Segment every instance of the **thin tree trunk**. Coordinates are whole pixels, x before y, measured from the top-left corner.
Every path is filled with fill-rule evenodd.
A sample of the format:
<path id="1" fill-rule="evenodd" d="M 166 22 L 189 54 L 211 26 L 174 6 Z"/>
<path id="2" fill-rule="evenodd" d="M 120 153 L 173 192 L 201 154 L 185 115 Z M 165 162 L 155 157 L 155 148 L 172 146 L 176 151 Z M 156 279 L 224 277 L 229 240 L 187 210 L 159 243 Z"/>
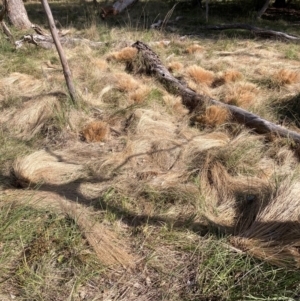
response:
<path id="1" fill-rule="evenodd" d="M 172 92 L 181 95 L 183 104 L 192 112 L 196 112 L 206 105 L 217 105 L 226 108 L 231 114 L 233 120 L 248 127 L 261 134 L 273 134 L 293 140 L 297 143 L 300 143 L 300 134 L 289 130 L 268 121 L 259 116 L 235 106 L 226 104 L 212 98 L 205 94 L 198 94 L 184 85 L 177 79 L 165 68 L 157 55 L 145 44 L 139 41 L 131 46 L 138 49 L 140 56 L 136 62 L 137 66 L 133 63 L 127 65 L 127 70 L 135 70 L 140 71 L 144 70 L 148 74 L 152 74 L 156 76 L 160 82 Z"/>
<path id="2" fill-rule="evenodd" d="M 101 16 L 103 19 L 107 17 L 107 16 L 116 15 L 120 13 L 130 6 L 131 6 L 137 2 L 139 0 L 118 0 L 111 6 L 109 6 L 101 8 Z"/>
<path id="3" fill-rule="evenodd" d="M 12 24 L 14 26 L 18 29 L 28 29 L 31 27 L 31 23 L 28 17 L 24 4 L 22 0 L 4 0 L 4 2 L 6 6 L 7 13 L 9 20 Z"/>
<path id="4" fill-rule="evenodd" d="M 261 17 L 265 12 L 269 6 L 271 0 L 266 0 L 265 4 L 263 6 L 259 12 L 258 11 L 257 18 L 261 18 Z"/>
<path id="5" fill-rule="evenodd" d="M 209 0 L 206 0 L 206 22 L 208 22 L 209 12 Z"/>
<path id="6" fill-rule="evenodd" d="M 76 102 L 76 92 L 75 88 L 73 84 L 71 72 L 65 55 L 62 47 L 60 41 L 53 17 L 51 10 L 47 1 L 48 0 L 41 0 L 43 6 L 47 16 L 49 24 L 52 37 L 61 61 L 66 82 L 71 98 L 74 103 Z"/>

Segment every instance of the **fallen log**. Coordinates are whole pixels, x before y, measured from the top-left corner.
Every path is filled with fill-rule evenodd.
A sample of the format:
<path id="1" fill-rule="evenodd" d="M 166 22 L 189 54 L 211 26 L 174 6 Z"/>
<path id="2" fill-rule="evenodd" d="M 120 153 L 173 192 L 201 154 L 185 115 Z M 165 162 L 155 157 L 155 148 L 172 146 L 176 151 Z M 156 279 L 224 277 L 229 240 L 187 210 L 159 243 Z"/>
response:
<path id="1" fill-rule="evenodd" d="M 232 120 L 246 126 L 247 127 L 260 134 L 274 134 L 274 135 L 290 139 L 300 144 L 300 134 L 268 121 L 255 114 L 254 114 L 236 106 L 226 104 L 212 98 L 205 94 L 199 94 L 189 88 L 173 76 L 162 63 L 157 54 L 150 49 L 145 43 L 138 41 L 131 46 L 138 49 L 138 58 L 134 61 L 127 64 L 127 71 L 144 72 L 150 75 L 154 75 L 171 93 L 178 94 L 182 97 L 183 104 L 189 109 L 190 113 L 196 113 L 202 110 L 207 105 L 215 105 L 220 106 L 226 109 L 230 112 Z"/>
<path id="2" fill-rule="evenodd" d="M 46 49 L 50 49 L 55 47 L 55 45 L 53 39 L 50 35 L 34 34 L 28 34 L 21 37 L 23 38 L 14 42 L 16 49 L 19 49 L 27 43 L 35 45 Z M 72 38 L 63 36 L 59 36 L 60 43 L 64 46 L 67 47 L 73 47 L 77 45 L 86 44 L 91 47 L 93 48 L 97 48 L 101 47 L 106 44 L 102 42 L 94 42 L 86 39 L 76 38 Z"/>
<path id="3" fill-rule="evenodd" d="M 202 26 L 198 28 L 201 30 L 220 30 L 237 29 L 241 29 L 250 31 L 254 34 L 258 36 L 265 37 L 282 39 L 289 40 L 297 41 L 300 40 L 300 37 L 299 37 L 292 35 L 287 34 L 282 32 L 271 30 L 260 28 L 249 24 L 237 23 L 235 24 L 214 25 Z"/>

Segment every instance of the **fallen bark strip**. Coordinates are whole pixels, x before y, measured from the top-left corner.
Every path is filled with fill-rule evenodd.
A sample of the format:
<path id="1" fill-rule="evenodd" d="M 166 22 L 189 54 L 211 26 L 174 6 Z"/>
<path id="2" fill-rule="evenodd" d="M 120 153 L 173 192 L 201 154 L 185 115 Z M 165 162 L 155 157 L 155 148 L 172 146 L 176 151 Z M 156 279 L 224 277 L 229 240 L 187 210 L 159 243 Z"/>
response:
<path id="1" fill-rule="evenodd" d="M 292 35 L 287 34 L 282 32 L 271 30 L 261 28 L 250 25 L 250 24 L 237 23 L 235 24 L 215 25 L 211 25 L 199 27 L 199 29 L 212 30 L 218 30 L 239 29 L 248 30 L 250 31 L 256 35 L 264 37 L 270 37 L 282 39 L 293 40 L 295 41 L 300 40 L 300 37 L 299 37 Z"/>
<path id="2" fill-rule="evenodd" d="M 151 50 L 147 45 L 142 42 L 138 41 L 131 46 L 138 49 L 139 54 L 139 58 L 133 62 L 127 64 L 127 70 L 131 71 L 146 72 L 147 74 L 156 76 L 159 81 L 171 92 L 175 94 L 179 94 L 182 98 L 183 104 L 189 109 L 190 113 L 196 113 L 202 109 L 207 105 L 215 105 L 220 106 L 228 110 L 231 114 L 233 121 L 240 123 L 260 134 L 273 134 L 290 139 L 300 144 L 300 134 L 277 125 L 264 119 L 257 115 L 235 106 L 226 104 L 212 98 L 205 94 L 198 94 L 183 84 L 170 73 L 164 66 L 156 53 Z"/>
<path id="3" fill-rule="evenodd" d="M 25 43 L 33 44 L 40 47 L 47 49 L 50 49 L 55 47 L 54 42 L 51 36 L 48 35 L 34 34 L 23 35 L 22 39 L 15 41 L 15 45 L 16 49 L 21 48 Z M 65 47 L 73 47 L 77 45 L 86 44 L 92 48 L 97 48 L 101 47 L 106 44 L 102 42 L 95 42 L 85 39 L 76 38 L 72 38 L 61 36 L 59 38 L 61 44 Z"/>

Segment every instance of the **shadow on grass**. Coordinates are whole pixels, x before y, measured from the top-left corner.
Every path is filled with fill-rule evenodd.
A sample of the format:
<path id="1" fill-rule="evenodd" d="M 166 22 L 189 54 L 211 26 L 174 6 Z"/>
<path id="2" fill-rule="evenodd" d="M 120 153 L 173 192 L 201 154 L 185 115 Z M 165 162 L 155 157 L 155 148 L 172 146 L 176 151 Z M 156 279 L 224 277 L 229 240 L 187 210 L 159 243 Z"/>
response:
<path id="1" fill-rule="evenodd" d="M 291 98 L 283 101 L 273 103 L 273 108 L 275 112 L 279 115 L 279 120 L 284 124 L 288 123 L 289 124 L 291 123 L 296 125 L 299 129 L 300 127 L 300 94 L 296 95 Z"/>

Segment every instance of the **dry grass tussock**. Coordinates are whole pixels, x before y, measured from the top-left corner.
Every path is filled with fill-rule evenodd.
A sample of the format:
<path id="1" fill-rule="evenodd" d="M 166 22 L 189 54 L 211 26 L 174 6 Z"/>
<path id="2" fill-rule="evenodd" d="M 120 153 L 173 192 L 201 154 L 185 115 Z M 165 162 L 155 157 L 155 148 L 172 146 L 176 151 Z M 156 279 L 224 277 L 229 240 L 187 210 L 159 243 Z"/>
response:
<path id="1" fill-rule="evenodd" d="M 39 132 L 49 119 L 53 118 L 60 109 L 60 104 L 56 96 L 46 95 L 44 96 L 36 97 L 27 102 L 23 103 L 19 109 L 8 109 L 4 111 L 0 119 L 11 134 L 15 136 L 24 140 L 28 140 L 35 136 Z"/>
<path id="2" fill-rule="evenodd" d="M 224 86 L 221 96 L 222 101 L 229 104 L 234 105 L 240 106 L 244 108 L 248 108 L 253 105 L 257 103 L 257 96 L 259 92 L 259 89 L 254 84 L 245 82 L 237 82 L 239 83 L 229 84 Z"/>
<path id="3" fill-rule="evenodd" d="M 206 108 L 205 113 L 201 115 L 195 117 L 195 121 L 208 126 L 213 127 L 218 126 L 225 123 L 228 119 L 229 121 L 230 114 L 226 108 L 224 108 L 216 106 L 208 106 L 210 107 Z"/>
<path id="4" fill-rule="evenodd" d="M 42 150 L 18 159 L 15 162 L 13 167 L 14 173 L 17 179 L 22 182 L 24 187 L 31 185 L 43 184 L 43 183 L 51 185 L 61 185 L 73 182 L 77 179 L 82 178 L 87 174 L 84 170 L 84 166 L 80 164 L 71 163 L 67 162 L 63 162 L 61 157 L 57 154 Z"/>
<path id="5" fill-rule="evenodd" d="M 138 104 L 144 102 L 149 94 L 151 90 L 148 86 L 140 86 L 139 88 L 134 91 L 129 93 L 129 99 L 134 103 Z"/>
<path id="6" fill-rule="evenodd" d="M 168 64 L 168 68 L 170 72 L 179 71 L 182 69 L 183 69 L 183 64 L 181 62 L 173 61 L 175 62 L 171 62 Z"/>
<path id="7" fill-rule="evenodd" d="M 115 75 L 117 82 L 117 88 L 121 90 L 121 91 L 125 91 L 128 92 L 137 89 L 140 85 L 140 83 L 130 75 L 126 73 L 117 73 Z"/>
<path id="8" fill-rule="evenodd" d="M 287 85 L 289 85 L 299 83 L 300 79 L 300 75 L 299 72 L 294 71 L 285 69 L 282 69 L 280 70 L 274 74 L 272 80 L 280 86 Z"/>
<path id="9" fill-rule="evenodd" d="M 29 75 L 15 72 L 4 78 L 0 78 L 0 102 L 1 102 L 8 98 L 13 97 L 30 97 L 39 93 L 46 87 L 44 82 Z"/>
<path id="10" fill-rule="evenodd" d="M 121 50 L 110 54 L 109 54 L 107 58 L 108 60 L 113 59 L 117 61 L 130 61 L 134 59 L 136 57 L 137 53 L 138 52 L 136 48 L 132 47 L 126 47 Z"/>
<path id="11" fill-rule="evenodd" d="M 197 44 L 194 44 L 186 48 L 186 52 L 190 54 L 191 54 L 195 53 L 200 52 L 200 53 L 204 51 L 204 48 L 201 46 Z"/>
<path id="12" fill-rule="evenodd" d="M 215 77 L 213 72 L 206 70 L 201 67 L 196 65 L 192 65 L 192 66 L 187 67 L 185 71 L 189 77 L 199 84 L 206 84 L 207 86 L 211 86 L 213 82 Z"/>
<path id="13" fill-rule="evenodd" d="M 108 124 L 102 121 L 94 121 L 86 125 L 82 131 L 82 136 L 86 142 L 99 142 L 105 140 L 108 136 L 109 132 L 109 128 Z"/>

